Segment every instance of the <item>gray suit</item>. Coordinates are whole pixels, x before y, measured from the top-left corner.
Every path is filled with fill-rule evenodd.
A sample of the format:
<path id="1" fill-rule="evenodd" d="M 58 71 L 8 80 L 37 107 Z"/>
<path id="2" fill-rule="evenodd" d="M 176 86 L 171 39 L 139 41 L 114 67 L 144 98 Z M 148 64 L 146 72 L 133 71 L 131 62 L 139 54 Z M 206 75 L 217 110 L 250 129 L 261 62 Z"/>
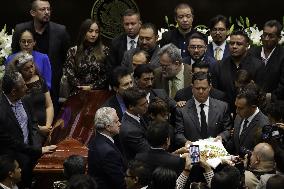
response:
<path id="1" fill-rule="evenodd" d="M 125 51 L 121 64 L 121 65 L 126 67 L 130 69 L 132 72 L 133 70 L 132 63 L 132 59 L 135 52 L 135 51 L 140 49 L 138 46 L 137 48 L 131 49 L 127 51 Z M 154 69 L 158 67 L 159 67 L 160 63 L 160 62 L 159 58 L 158 53 L 160 49 L 160 47 L 158 46 L 156 46 L 150 60 L 149 66 L 150 64 L 153 69 Z"/>
<path id="2" fill-rule="evenodd" d="M 163 77 L 162 72 L 162 68 L 160 67 L 154 70 L 154 75 L 155 79 L 154 81 L 153 88 L 158 89 L 164 89 L 167 93 L 169 96 L 169 79 Z M 184 64 L 184 88 L 187 87 L 189 87 L 191 85 L 192 77 L 192 69 L 191 65 Z"/>
<path id="3" fill-rule="evenodd" d="M 239 116 L 237 115 L 234 122 L 234 131 L 233 140 L 231 141 L 230 142 L 228 147 L 231 151 L 237 153 L 235 154 L 240 154 L 240 149 L 243 147 L 247 149 L 252 150 L 260 141 L 261 135 L 260 137 L 261 131 L 263 126 L 269 124 L 269 121 L 267 117 L 260 111 L 252 120 L 249 124 L 247 128 L 248 129 L 243 130 L 241 135 L 239 136 L 241 126 L 243 119 Z"/>
<path id="4" fill-rule="evenodd" d="M 190 99 L 185 106 L 181 108 L 177 108 L 176 115 L 176 125 L 175 140 L 178 145 L 183 146 L 187 140 L 194 141 L 201 139 L 201 128 L 196 107 L 194 99 Z M 208 136 L 215 137 L 219 135 L 223 137 L 221 138 L 226 141 L 230 134 L 229 130 L 231 129 L 232 123 L 230 115 L 228 110 L 228 106 L 225 102 L 209 97 L 209 106 L 207 130 Z"/>

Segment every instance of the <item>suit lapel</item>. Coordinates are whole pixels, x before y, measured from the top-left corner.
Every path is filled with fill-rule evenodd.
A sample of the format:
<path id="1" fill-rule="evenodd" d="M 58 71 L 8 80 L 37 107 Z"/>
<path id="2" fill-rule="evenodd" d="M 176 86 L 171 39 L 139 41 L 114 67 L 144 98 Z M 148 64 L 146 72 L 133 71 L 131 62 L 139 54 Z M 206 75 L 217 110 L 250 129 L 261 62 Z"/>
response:
<path id="1" fill-rule="evenodd" d="M 2 95 L 2 99 L 4 106 L 7 106 L 5 107 L 1 107 L 2 110 L 2 108 L 7 110 L 7 112 L 8 116 L 12 119 L 16 126 L 22 134 L 22 130 L 18 122 L 17 118 L 16 118 L 11 106 L 10 105 L 8 101 L 4 95 Z"/>
<path id="2" fill-rule="evenodd" d="M 209 104 L 208 119 L 208 134 L 212 133 L 209 131 L 212 129 L 214 129 L 216 122 L 217 124 L 216 119 L 218 110 L 215 103 L 213 102 L 212 98 L 209 97 Z"/>
<path id="3" fill-rule="evenodd" d="M 234 131 L 234 142 L 236 146 L 236 149 L 239 149 L 240 147 L 240 137 L 239 135 L 241 124 L 243 120 L 237 115 L 236 119 L 235 117 L 234 126 L 235 124 Z"/>
<path id="4" fill-rule="evenodd" d="M 191 85 L 192 81 L 192 73 L 191 75 L 192 70 L 191 67 L 193 66 L 185 64 L 184 65 L 184 88 L 185 88 Z"/>
<path id="5" fill-rule="evenodd" d="M 196 106 L 193 99 L 192 99 L 188 101 L 188 113 L 189 117 L 192 121 L 193 124 L 200 133 L 201 131 L 201 129 L 199 120 L 197 111 Z"/>
<path id="6" fill-rule="evenodd" d="M 255 127 L 257 126 L 257 123 L 259 119 L 259 112 L 252 120 L 249 124 L 248 127 L 243 129 L 241 134 L 240 137 L 240 144 L 242 144 L 249 133 L 251 133 L 250 131 Z"/>

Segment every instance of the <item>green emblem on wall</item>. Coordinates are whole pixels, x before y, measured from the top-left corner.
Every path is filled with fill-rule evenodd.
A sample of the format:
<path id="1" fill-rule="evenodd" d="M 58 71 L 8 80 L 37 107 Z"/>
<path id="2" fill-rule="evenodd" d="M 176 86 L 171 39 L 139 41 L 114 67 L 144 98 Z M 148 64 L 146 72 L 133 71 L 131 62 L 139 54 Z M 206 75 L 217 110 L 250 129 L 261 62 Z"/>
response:
<path id="1" fill-rule="evenodd" d="M 91 18 L 95 18 L 100 26 L 101 30 L 101 34 L 105 37 L 111 39 L 123 32 L 124 32 L 123 25 L 122 27 L 121 20 L 122 16 L 125 10 L 129 9 L 133 9 L 138 10 L 138 7 L 134 1 L 135 0 L 96 0 L 93 6 L 91 14 Z"/>

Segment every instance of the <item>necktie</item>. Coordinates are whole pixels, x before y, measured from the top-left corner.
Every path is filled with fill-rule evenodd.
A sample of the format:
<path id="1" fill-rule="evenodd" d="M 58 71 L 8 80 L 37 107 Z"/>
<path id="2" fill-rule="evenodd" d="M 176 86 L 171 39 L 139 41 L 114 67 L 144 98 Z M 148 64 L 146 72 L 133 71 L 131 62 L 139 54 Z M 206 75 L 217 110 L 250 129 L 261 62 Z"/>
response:
<path id="1" fill-rule="evenodd" d="M 207 134 L 207 128 L 206 117 L 205 112 L 203 108 L 204 108 L 205 104 L 200 104 L 201 112 L 200 110 L 201 124 L 201 135 L 202 139 L 204 139 L 208 137 Z"/>
<path id="2" fill-rule="evenodd" d="M 135 41 L 134 40 L 130 40 L 130 45 L 131 43 L 130 49 L 136 48 L 135 47 Z"/>
<path id="3" fill-rule="evenodd" d="M 177 83 L 176 78 L 174 78 L 170 81 L 172 81 L 171 84 L 171 95 L 170 95 L 173 99 L 175 97 L 177 90 Z"/>
<path id="4" fill-rule="evenodd" d="M 246 118 L 243 125 L 242 133 L 246 130 L 248 126 L 248 122 L 249 122 Z"/>
<path id="5" fill-rule="evenodd" d="M 216 47 L 215 52 L 215 56 L 214 56 L 217 61 L 221 61 L 222 57 L 221 59 L 221 53 L 222 49 L 220 47 Z"/>

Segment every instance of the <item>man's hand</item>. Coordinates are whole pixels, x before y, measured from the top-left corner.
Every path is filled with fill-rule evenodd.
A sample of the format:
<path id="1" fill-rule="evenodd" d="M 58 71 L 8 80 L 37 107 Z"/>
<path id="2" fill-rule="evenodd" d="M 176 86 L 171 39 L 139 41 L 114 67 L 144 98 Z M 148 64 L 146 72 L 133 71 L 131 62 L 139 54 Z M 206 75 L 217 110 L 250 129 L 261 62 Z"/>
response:
<path id="1" fill-rule="evenodd" d="M 85 90 L 91 90 L 92 89 L 91 86 L 88 85 L 84 86 L 86 85 L 82 86 L 77 86 L 78 89 Z"/>
<path id="2" fill-rule="evenodd" d="M 214 142 L 216 142 L 221 141 L 222 143 L 222 137 L 221 136 L 217 136 L 214 140 Z"/>
<path id="3" fill-rule="evenodd" d="M 276 124 L 279 128 L 284 130 L 284 123 L 276 123 Z"/>
<path id="4" fill-rule="evenodd" d="M 190 150 L 186 147 L 181 147 L 183 148 L 180 148 L 173 152 L 173 154 L 178 154 L 176 155 L 181 154 L 188 153 L 189 151 Z"/>
<path id="5" fill-rule="evenodd" d="M 56 145 L 49 145 L 51 146 L 46 146 L 42 147 L 42 154 L 49 153 L 50 153 L 54 152 L 57 147 Z"/>
<path id="6" fill-rule="evenodd" d="M 205 172 L 209 172 L 213 170 L 212 169 L 211 166 L 207 163 L 205 158 L 204 157 L 200 157 L 200 166 L 204 168 L 205 170 Z"/>
<path id="7" fill-rule="evenodd" d="M 177 107 L 182 107 L 186 105 L 186 101 L 178 101 L 177 103 Z"/>

